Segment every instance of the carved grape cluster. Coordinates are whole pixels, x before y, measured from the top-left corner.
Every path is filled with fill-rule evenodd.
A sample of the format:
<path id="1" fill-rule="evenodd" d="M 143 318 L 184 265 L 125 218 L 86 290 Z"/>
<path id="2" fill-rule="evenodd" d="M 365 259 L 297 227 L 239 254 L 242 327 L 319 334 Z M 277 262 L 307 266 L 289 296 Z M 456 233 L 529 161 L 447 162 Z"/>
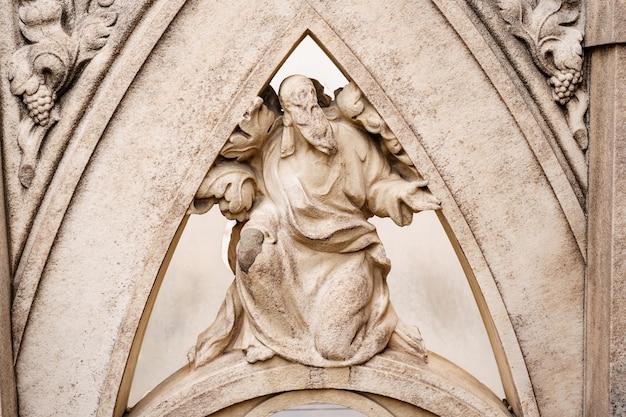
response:
<path id="1" fill-rule="evenodd" d="M 564 70 L 561 70 L 555 75 L 551 77 L 548 82 L 552 87 L 556 102 L 557 100 L 562 106 L 569 102 L 582 80 L 582 73 L 574 69 L 568 69 Z"/>
<path id="2" fill-rule="evenodd" d="M 30 95 L 24 92 L 23 101 L 27 108 L 30 116 L 33 121 L 41 126 L 45 126 L 49 123 L 50 117 L 50 112 L 55 103 L 56 95 L 46 84 L 41 83 L 35 93 Z"/>

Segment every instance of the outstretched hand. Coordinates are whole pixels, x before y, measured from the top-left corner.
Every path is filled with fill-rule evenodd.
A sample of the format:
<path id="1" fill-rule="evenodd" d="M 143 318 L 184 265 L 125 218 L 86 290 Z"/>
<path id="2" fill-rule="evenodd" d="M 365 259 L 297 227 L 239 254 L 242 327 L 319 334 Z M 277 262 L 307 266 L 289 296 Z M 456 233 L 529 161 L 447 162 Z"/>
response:
<path id="1" fill-rule="evenodd" d="M 441 208 L 441 203 L 428 189 L 424 188 L 427 184 L 427 180 L 419 180 L 407 184 L 406 188 L 400 197 L 401 202 L 400 206 L 402 220 L 400 226 L 411 224 L 413 213 L 428 210 L 437 210 Z"/>

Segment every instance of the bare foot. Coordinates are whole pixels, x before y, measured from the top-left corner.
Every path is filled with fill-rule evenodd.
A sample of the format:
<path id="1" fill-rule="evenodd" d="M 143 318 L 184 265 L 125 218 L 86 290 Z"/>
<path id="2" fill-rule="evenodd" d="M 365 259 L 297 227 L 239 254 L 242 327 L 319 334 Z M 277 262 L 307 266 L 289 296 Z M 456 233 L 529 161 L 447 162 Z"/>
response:
<path id="1" fill-rule="evenodd" d="M 275 355 L 274 351 L 261 344 L 256 344 L 250 346 L 246 349 L 244 351 L 246 355 L 246 360 L 250 363 L 254 363 L 258 361 L 263 361 L 267 360 L 271 358 Z"/>

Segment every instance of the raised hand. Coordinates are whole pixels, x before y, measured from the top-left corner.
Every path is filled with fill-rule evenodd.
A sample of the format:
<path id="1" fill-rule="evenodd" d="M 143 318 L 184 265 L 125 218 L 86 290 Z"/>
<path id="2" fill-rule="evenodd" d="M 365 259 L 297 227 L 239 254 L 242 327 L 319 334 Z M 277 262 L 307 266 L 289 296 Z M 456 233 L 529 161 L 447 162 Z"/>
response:
<path id="1" fill-rule="evenodd" d="M 397 223 L 401 226 L 409 225 L 411 223 L 413 214 L 421 211 L 430 210 L 437 210 L 441 208 L 441 203 L 427 188 L 423 188 L 427 185 L 427 181 L 423 180 L 420 180 L 409 183 L 407 183 L 405 188 L 399 197 L 400 201 L 400 209 L 401 221 Z"/>

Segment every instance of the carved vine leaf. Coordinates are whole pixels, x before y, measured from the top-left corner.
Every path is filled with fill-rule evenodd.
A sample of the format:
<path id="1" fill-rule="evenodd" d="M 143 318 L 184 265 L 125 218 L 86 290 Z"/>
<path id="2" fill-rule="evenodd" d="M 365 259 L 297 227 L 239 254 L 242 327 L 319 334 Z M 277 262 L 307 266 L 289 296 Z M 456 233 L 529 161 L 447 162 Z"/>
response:
<path id="1" fill-rule="evenodd" d="M 72 83 L 83 65 L 92 58 L 106 43 L 117 18 L 116 13 L 100 7 L 112 5 L 111 0 L 101 0 L 91 5 L 63 0 L 23 0 L 19 8 L 19 25 L 22 34 L 29 43 L 14 53 L 9 74 L 10 85 L 12 94 L 20 96 L 27 109 L 28 114 L 20 122 L 17 141 L 22 153 L 19 174 L 20 183 L 28 189 L 34 176 L 37 158 L 43 139 L 48 131 L 59 119 L 59 109 L 58 98 Z"/>
<path id="2" fill-rule="evenodd" d="M 548 83 L 551 88 L 554 100 L 561 105 L 567 105 L 568 119 L 570 128 L 582 147 L 586 148 L 586 132 L 580 132 L 580 126 L 584 125 L 583 120 L 574 120 L 579 115 L 585 113 L 587 104 L 586 100 L 580 100 L 581 94 L 576 93 L 581 88 L 582 79 L 582 44 L 583 34 L 574 26 L 580 15 L 577 2 L 565 3 L 561 0 L 498 0 L 502 18 L 510 25 L 511 33 L 524 41 L 528 46 L 534 61 L 538 68 L 548 76 Z M 574 98 L 574 105 L 567 104 Z"/>

